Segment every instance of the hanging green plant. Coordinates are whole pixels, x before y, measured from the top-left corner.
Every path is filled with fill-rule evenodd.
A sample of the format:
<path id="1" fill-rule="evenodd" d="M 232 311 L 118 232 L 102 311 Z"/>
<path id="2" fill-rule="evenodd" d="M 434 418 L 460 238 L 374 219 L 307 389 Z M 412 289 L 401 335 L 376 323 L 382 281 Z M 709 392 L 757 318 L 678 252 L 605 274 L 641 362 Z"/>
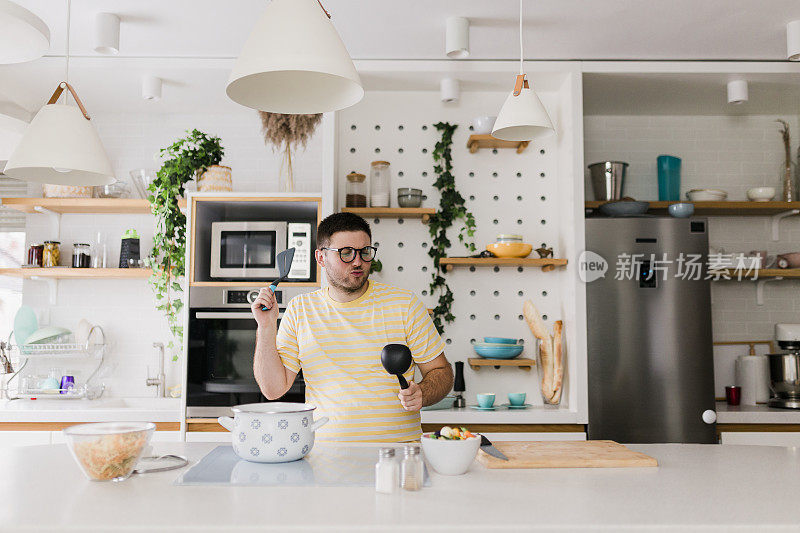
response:
<path id="1" fill-rule="evenodd" d="M 168 147 L 160 150 L 159 154 L 163 161 L 156 177 L 148 187 L 148 200 L 156 220 L 152 253 L 147 264 L 154 271 L 149 280 L 156 297 L 158 310 L 165 313 L 173 339 L 168 342 L 168 348 L 180 347 L 183 336 L 183 328 L 180 321 L 180 312 L 183 307 L 181 279 L 185 272 L 186 219 L 177 202 L 183 197 L 186 184 L 209 167 L 220 163 L 224 153 L 219 137 L 211 136 L 194 129 L 184 138 L 178 140 Z M 175 353 L 172 360 L 178 360 Z"/>
<path id="2" fill-rule="evenodd" d="M 433 322 L 439 332 L 443 333 L 444 323 L 451 323 L 455 318 L 451 311 L 453 300 L 453 294 L 446 282 L 443 269 L 440 264 L 441 258 L 446 257 L 446 251 L 452 245 L 446 233 L 456 220 L 463 220 L 463 225 L 459 228 L 458 239 L 469 251 L 475 251 L 473 239 L 475 228 L 475 218 L 466 208 L 465 200 L 457 190 L 452 172 L 452 136 L 458 125 L 440 122 L 433 125 L 442 136 L 435 146 L 432 154 L 435 165 L 434 170 L 437 176 L 434 186 L 440 193 L 439 206 L 435 214 L 431 215 L 428 226 L 432 241 L 427 254 L 433 259 L 434 267 L 430 289 L 431 294 L 438 292 L 438 302 L 432 313 Z"/>

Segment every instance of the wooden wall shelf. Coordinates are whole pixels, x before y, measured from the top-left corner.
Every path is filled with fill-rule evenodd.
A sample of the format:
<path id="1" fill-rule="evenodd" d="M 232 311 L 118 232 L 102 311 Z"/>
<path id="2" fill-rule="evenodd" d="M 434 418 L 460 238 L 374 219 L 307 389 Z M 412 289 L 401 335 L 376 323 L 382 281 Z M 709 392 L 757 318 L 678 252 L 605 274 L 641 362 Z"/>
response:
<path id="1" fill-rule="evenodd" d="M 469 137 L 467 144 L 470 153 L 474 153 L 479 149 L 485 148 L 490 149 L 506 149 L 510 148 L 515 149 L 518 154 L 522 153 L 529 144 L 529 141 L 506 141 L 498 139 L 489 134 L 474 134 Z"/>
<path id="2" fill-rule="evenodd" d="M 0 203 L 5 207 L 26 213 L 37 213 L 37 207 L 60 214 L 88 213 L 103 214 L 151 214 L 149 202 L 145 199 L 115 198 L 1 198 Z M 179 200 L 179 206 L 186 208 L 186 200 Z"/>
<path id="3" fill-rule="evenodd" d="M 557 266 L 561 267 L 567 265 L 567 259 L 541 258 L 480 258 L 458 257 L 449 257 L 440 259 L 440 264 L 445 266 L 445 270 L 449 272 L 456 266 L 478 266 L 482 267 L 495 266 L 516 266 L 541 267 L 544 272 L 552 270 Z"/>
<path id="4" fill-rule="evenodd" d="M 496 368 L 503 367 L 518 367 L 529 372 L 536 363 L 533 359 L 522 358 L 504 359 L 468 358 L 468 362 L 471 368 L 476 371 L 483 367 L 487 367 L 487 366 Z"/>
<path id="5" fill-rule="evenodd" d="M 266 280 L 261 282 L 257 281 L 235 281 L 231 282 L 217 281 L 198 281 L 190 282 L 189 286 L 194 287 L 232 287 L 230 288 L 241 287 L 268 286 L 269 282 Z M 321 284 L 317 282 L 290 282 L 281 282 L 279 287 L 321 287 Z"/>
<path id="6" fill-rule="evenodd" d="M 34 277 L 53 279 L 138 279 L 149 278 L 152 273 L 152 269 L 136 268 L 82 268 L 60 267 L 53 267 L 49 268 L 0 268 L 0 275 L 19 277 L 27 279 Z"/>
<path id="7" fill-rule="evenodd" d="M 757 279 L 768 278 L 776 278 L 780 277 L 785 278 L 800 278 L 800 268 L 796 268 L 792 269 L 765 269 L 753 270 L 749 272 L 746 270 L 742 270 L 742 277 L 749 279 L 754 277 L 757 272 Z M 739 271 L 734 269 L 728 269 L 724 271 L 734 280 L 737 279 Z M 723 277 L 718 281 L 727 281 Z"/>
<path id="8" fill-rule="evenodd" d="M 345 207 L 340 211 L 354 213 L 366 218 L 420 218 L 423 223 L 427 223 L 432 215 L 436 212 L 434 208 L 387 208 L 383 207 L 369 208 L 363 208 Z"/>
<path id="9" fill-rule="evenodd" d="M 786 202 L 778 201 L 762 202 L 740 201 L 716 201 L 714 202 L 685 202 L 695 204 L 695 216 L 769 216 L 785 212 L 794 209 L 800 209 L 800 202 Z M 658 201 L 651 201 L 648 213 L 662 215 L 667 214 L 667 207 L 671 204 L 680 202 Z M 596 208 L 605 203 L 605 201 L 586 201 L 585 208 Z"/>

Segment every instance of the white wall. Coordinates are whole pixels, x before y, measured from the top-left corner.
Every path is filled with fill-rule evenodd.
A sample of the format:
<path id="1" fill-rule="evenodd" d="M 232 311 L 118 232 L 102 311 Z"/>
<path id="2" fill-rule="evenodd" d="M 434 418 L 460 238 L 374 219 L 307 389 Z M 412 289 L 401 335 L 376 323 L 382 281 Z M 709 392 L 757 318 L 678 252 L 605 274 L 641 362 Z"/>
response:
<path id="1" fill-rule="evenodd" d="M 624 194 L 640 200 L 654 200 L 658 199 L 656 159 L 661 153 L 682 157 L 681 195 L 691 188 L 721 188 L 729 193 L 728 200 L 746 200 L 746 189 L 757 186 L 775 186 L 778 201 L 782 190 L 780 176 L 784 155 L 780 126 L 775 120 L 781 118 L 789 122 L 794 158 L 800 129 L 797 116 L 586 116 L 584 120 L 585 164 L 608 159 L 630 162 Z M 773 338 L 774 322 L 800 322 L 800 281 L 783 281 L 766 284 L 764 306 L 756 305 L 754 282 L 730 282 L 712 283 L 712 314 L 714 341 L 735 341 Z M 769 217 L 709 217 L 709 245 L 731 252 L 747 252 L 753 250 L 766 250 L 771 254 L 800 250 L 800 217 L 790 217 L 781 222 L 781 241 L 771 241 L 771 226 Z M 592 185 L 586 179 L 587 198 L 593 198 Z"/>
<path id="2" fill-rule="evenodd" d="M 156 389 L 145 387 L 148 364 L 154 374 L 158 358 L 152 342 L 166 342 L 169 338 L 165 317 L 155 310 L 154 295 L 146 280 L 63 280 L 59 282 L 57 304 L 48 310 L 48 288 L 41 282 L 25 280 L 22 301 L 37 310 L 44 322 L 73 329 L 82 317 L 102 326 L 110 343 L 108 360 L 101 377 L 110 396 L 154 396 Z M 281 156 L 264 144 L 260 132 L 260 121 L 257 112 L 246 110 L 239 113 L 226 115 L 206 114 L 143 115 L 139 114 L 101 114 L 92 116 L 119 180 L 130 181 L 128 171 L 137 168 L 159 166 L 155 157 L 159 149 L 167 146 L 193 128 L 221 137 L 226 152 L 222 163 L 232 167 L 234 190 L 244 192 L 268 192 L 277 190 Z M 109 247 L 108 256 L 111 267 L 118 264 L 120 237 L 127 228 L 135 228 L 140 232 L 143 254 L 152 248 L 153 220 L 150 215 L 75 215 L 63 215 L 61 229 L 62 265 L 70 265 L 72 242 L 93 242 L 97 231 L 105 232 Z M 301 191 L 321 191 L 322 159 L 321 126 L 306 150 L 300 151 L 294 159 L 296 190 Z M 41 215 L 28 215 L 27 220 L 27 242 L 39 242 L 55 238 L 47 219 Z M 168 386 L 180 383 L 180 364 L 171 362 L 168 356 L 167 370 Z M 40 187 L 31 185 L 29 189 L 32 196 L 40 196 Z M 66 365 L 80 375 L 81 364 Z M 64 368 L 65 364 L 60 362 L 56 366 Z"/>

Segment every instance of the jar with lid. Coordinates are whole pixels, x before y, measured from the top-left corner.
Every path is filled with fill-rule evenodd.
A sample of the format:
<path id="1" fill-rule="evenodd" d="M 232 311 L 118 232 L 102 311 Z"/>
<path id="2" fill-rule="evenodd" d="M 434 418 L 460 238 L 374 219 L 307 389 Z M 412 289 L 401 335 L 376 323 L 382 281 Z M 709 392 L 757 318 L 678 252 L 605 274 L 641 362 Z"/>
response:
<path id="1" fill-rule="evenodd" d="M 346 192 L 346 207 L 367 207 L 367 189 L 366 176 L 363 174 L 352 172 L 347 175 Z"/>
<path id="2" fill-rule="evenodd" d="M 43 255 L 44 245 L 42 244 L 34 243 L 30 245 L 28 250 L 27 263 L 28 266 L 32 266 L 41 267 L 43 263 Z"/>
<path id="3" fill-rule="evenodd" d="M 424 476 L 423 464 L 420 455 L 420 448 L 417 446 L 406 446 L 404 449 L 404 457 L 401 466 L 401 485 L 403 489 L 411 491 L 416 491 L 421 489 L 423 485 L 423 474 Z"/>
<path id="4" fill-rule="evenodd" d="M 90 268 L 92 260 L 90 246 L 88 243 L 73 243 L 72 268 Z"/>
<path id="5" fill-rule="evenodd" d="M 391 174 L 390 169 L 390 163 L 386 161 L 372 161 L 370 171 L 370 207 L 390 207 Z"/>
<path id="6" fill-rule="evenodd" d="M 399 484 L 399 466 L 395 459 L 395 450 L 392 448 L 381 448 L 379 451 L 379 459 L 375 466 L 375 486 L 376 492 L 385 493 L 393 493 L 397 491 Z"/>
<path id="7" fill-rule="evenodd" d="M 59 265 L 60 259 L 60 241 L 44 241 L 43 256 L 42 266 L 47 267 L 55 267 Z"/>

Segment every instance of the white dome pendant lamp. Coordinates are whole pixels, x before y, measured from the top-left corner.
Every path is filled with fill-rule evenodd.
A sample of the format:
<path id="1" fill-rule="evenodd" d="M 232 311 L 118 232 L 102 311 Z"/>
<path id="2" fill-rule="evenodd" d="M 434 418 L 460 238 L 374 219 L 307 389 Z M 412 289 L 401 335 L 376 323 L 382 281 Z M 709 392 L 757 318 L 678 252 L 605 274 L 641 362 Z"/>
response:
<path id="1" fill-rule="evenodd" d="M 534 90 L 530 87 L 523 69 L 522 24 L 522 0 L 520 0 L 520 15 L 519 22 L 520 44 L 520 73 L 517 77 L 514 89 L 507 98 L 498 115 L 493 128 L 492 136 L 501 140 L 516 141 L 528 141 L 543 137 L 554 132 L 552 122 L 546 110 Z"/>
<path id="2" fill-rule="evenodd" d="M 115 182 L 114 173 L 103 146 L 86 110 L 74 89 L 67 81 L 62 81 L 47 103 L 40 109 L 27 128 L 19 143 L 9 158 L 4 170 L 6 176 L 27 181 L 50 184 L 85 186 L 103 185 Z M 66 64 L 66 79 L 69 79 L 69 48 L 70 2 L 68 2 Z M 77 106 L 56 103 L 65 89 L 71 94 Z"/>
<path id="3" fill-rule="evenodd" d="M 40 58 L 49 50 L 50 42 L 50 32 L 48 27 L 38 16 L 17 4 L 8 0 L 0 0 L 0 59 L 0 64 L 10 64 L 30 61 Z"/>
<path id="4" fill-rule="evenodd" d="M 318 0 L 273 0 L 267 7 L 248 38 L 233 68 L 226 90 L 227 96 L 239 104 L 262 111 L 287 114 L 312 114 L 339 110 L 353 105 L 363 98 L 364 92 L 360 78 L 346 49 L 330 19 L 330 15 Z"/>

